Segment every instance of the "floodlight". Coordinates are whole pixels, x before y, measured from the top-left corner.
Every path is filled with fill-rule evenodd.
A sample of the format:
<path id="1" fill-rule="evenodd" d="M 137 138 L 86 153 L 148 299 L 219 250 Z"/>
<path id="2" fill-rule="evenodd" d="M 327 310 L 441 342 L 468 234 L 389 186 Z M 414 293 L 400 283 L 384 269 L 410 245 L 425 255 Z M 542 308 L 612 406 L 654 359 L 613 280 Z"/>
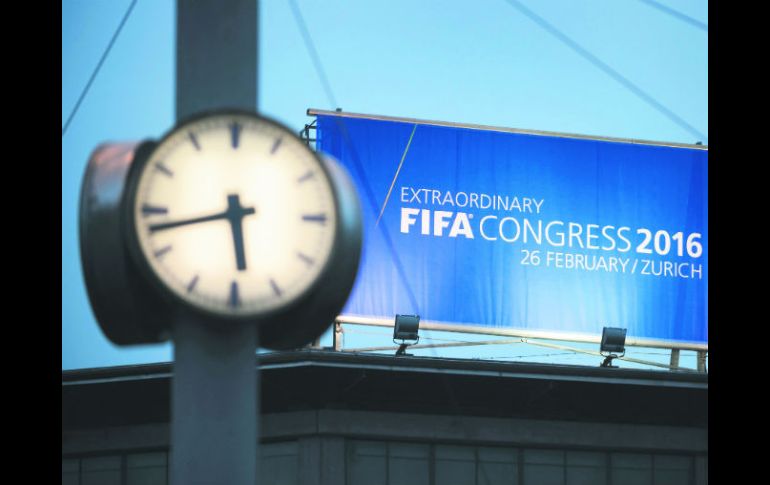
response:
<path id="1" fill-rule="evenodd" d="M 395 344 L 397 339 L 402 341 L 395 355 L 410 355 L 405 353 L 405 350 L 408 345 L 416 344 L 419 340 L 418 329 L 419 331 L 419 315 L 396 315 L 395 318 L 393 340 Z M 413 342 L 406 343 L 407 339 L 408 340 Z"/>
<path id="2" fill-rule="evenodd" d="M 623 356 L 625 352 L 625 343 L 627 328 L 604 327 L 603 329 L 600 347 L 600 353 L 605 352 L 609 353 L 607 354 L 600 367 L 618 367 L 612 365 L 612 359 Z M 622 355 L 615 355 L 616 352 Z"/>

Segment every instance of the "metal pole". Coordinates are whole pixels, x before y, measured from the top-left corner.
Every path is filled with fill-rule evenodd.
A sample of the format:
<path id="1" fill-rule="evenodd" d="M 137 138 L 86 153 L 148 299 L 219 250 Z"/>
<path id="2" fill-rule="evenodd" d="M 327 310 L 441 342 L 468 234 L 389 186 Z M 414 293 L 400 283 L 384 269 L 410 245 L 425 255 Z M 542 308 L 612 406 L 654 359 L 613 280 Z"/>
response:
<path id="1" fill-rule="evenodd" d="M 706 372 L 706 357 L 707 355 L 705 351 L 698 351 L 697 354 L 697 371 L 700 372 Z"/>
<path id="2" fill-rule="evenodd" d="M 192 484 L 256 484 L 258 447 L 258 373 L 256 366 L 257 329 L 251 325 L 236 325 L 221 332 L 204 323 L 190 320 L 176 322 L 174 330 L 174 370 L 172 384 L 171 469 L 171 481 L 173 485 Z"/>
<path id="3" fill-rule="evenodd" d="M 177 0 L 176 116 L 178 120 L 199 112 L 217 108 L 241 108 L 252 110 L 257 109 L 257 0 Z"/>
<path id="4" fill-rule="evenodd" d="M 420 329 L 471 334 L 489 335 L 563 341 L 591 343 L 600 343 L 601 336 L 581 333 L 518 329 L 454 323 L 437 322 L 420 320 Z M 645 347 L 665 349 L 677 348 L 683 350 L 708 351 L 708 343 L 694 343 L 667 341 L 655 339 L 628 337 L 625 342 L 626 347 Z M 346 324 L 383 327 L 392 329 L 394 324 L 392 318 L 381 318 L 338 315 L 336 321 Z"/>
<path id="5" fill-rule="evenodd" d="M 670 363 L 671 369 L 675 369 L 679 367 L 680 353 L 680 349 L 672 349 L 671 352 Z"/>
<path id="6" fill-rule="evenodd" d="M 174 344 L 174 372 L 172 385 L 171 448 L 171 483 L 175 485 L 202 484 L 255 484 L 257 480 L 259 429 L 259 391 L 256 352 L 258 341 L 257 327 L 250 325 L 229 325 L 214 329 L 194 319 L 182 318 L 172 323 Z M 257 0 L 177 0 L 177 17 L 176 117 L 181 119 L 203 111 L 219 108 L 239 108 L 254 110 L 257 106 Z"/>
<path id="7" fill-rule="evenodd" d="M 343 333 L 342 324 L 335 320 L 333 328 L 333 347 L 334 351 L 342 351 L 343 345 Z"/>

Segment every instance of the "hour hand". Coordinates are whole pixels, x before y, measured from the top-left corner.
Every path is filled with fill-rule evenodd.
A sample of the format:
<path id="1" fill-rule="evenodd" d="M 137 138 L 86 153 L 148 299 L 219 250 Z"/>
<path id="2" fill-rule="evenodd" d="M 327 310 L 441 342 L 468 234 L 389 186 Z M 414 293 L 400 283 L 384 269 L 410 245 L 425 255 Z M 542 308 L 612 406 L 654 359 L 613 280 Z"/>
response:
<path id="1" fill-rule="evenodd" d="M 254 214 L 255 208 L 245 208 L 240 205 L 239 196 L 234 194 L 228 195 L 228 208 L 225 214 L 230 223 L 233 240 L 236 259 L 236 266 L 238 271 L 242 271 L 246 270 L 246 264 L 242 220 L 245 215 Z"/>

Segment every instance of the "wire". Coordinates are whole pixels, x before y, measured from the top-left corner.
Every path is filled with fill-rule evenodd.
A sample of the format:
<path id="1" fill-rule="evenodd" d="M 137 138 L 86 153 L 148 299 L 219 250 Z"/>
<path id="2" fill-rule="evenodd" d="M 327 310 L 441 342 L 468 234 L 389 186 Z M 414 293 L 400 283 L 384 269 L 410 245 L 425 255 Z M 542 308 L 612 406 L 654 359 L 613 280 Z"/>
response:
<path id="1" fill-rule="evenodd" d="M 335 121 L 350 152 L 353 162 L 353 166 L 362 184 L 366 198 L 373 212 L 377 212 L 379 206 L 374 192 L 369 183 L 362 163 L 361 162 L 346 126 L 340 117 L 335 117 Z M 381 235 L 390 252 L 393 264 L 406 292 L 414 314 L 421 315 L 419 305 L 409 282 L 407 275 L 386 225 L 383 221 L 379 226 L 381 229 Z"/>
<path id="2" fill-rule="evenodd" d="M 337 103 L 324 69 L 300 11 L 294 0 L 290 0 L 290 6 L 303 38 L 306 47 L 325 90 L 327 97 L 333 108 L 338 108 Z M 335 120 L 350 152 L 354 167 L 362 183 L 366 198 L 375 213 L 380 209 L 374 193 L 367 179 L 365 171 L 361 163 L 346 127 L 339 117 Z M 417 300 L 412 290 L 404 269 L 385 224 L 378 226 L 382 228 L 381 233 L 390 252 L 396 270 L 403 284 L 415 314 L 421 314 Z"/>
<path id="3" fill-rule="evenodd" d="M 399 165 L 395 174 L 392 182 L 389 188 L 382 207 L 374 227 L 378 226 L 383 214 L 396 181 L 402 167 L 406 156 L 413 139 L 417 127 L 416 123 L 413 128 L 405 149 L 401 158 Z"/>
<path id="4" fill-rule="evenodd" d="M 510 5 L 518 10 L 542 28 L 572 49 L 585 59 L 604 72 L 626 88 L 679 126 L 695 136 L 700 140 L 707 141 L 707 136 L 698 130 L 665 106 L 601 60 L 550 24 L 520 3 L 518 0 L 506 0 Z"/>
<path id="5" fill-rule="evenodd" d="M 670 352 L 632 352 L 634 351 L 629 352 L 627 348 L 627 354 L 640 355 L 653 355 L 670 356 Z"/>
<path id="6" fill-rule="evenodd" d="M 494 358 L 496 359 L 506 359 L 529 358 L 535 358 L 557 356 L 577 356 L 577 354 L 573 352 L 563 352 L 561 353 L 556 353 L 540 354 L 530 355 L 508 356 L 500 356 Z"/>
<path id="7" fill-rule="evenodd" d="M 118 27 L 112 37 L 97 65 L 90 77 L 86 85 L 81 93 L 62 130 L 62 138 L 65 135 L 68 128 L 90 88 L 97 75 L 110 52 L 121 31 L 131 14 L 138 0 L 132 0 Z"/>
<path id="8" fill-rule="evenodd" d="M 393 332 L 379 332 L 360 330 L 353 328 L 348 327 L 357 324 L 350 323 L 345 323 L 346 327 L 344 331 L 347 334 L 361 334 L 381 336 L 391 336 Z M 471 340 L 466 340 L 445 338 L 427 337 L 421 337 L 421 339 L 426 340 L 438 341 L 443 342 L 456 342 L 461 343 L 472 344 L 478 342 L 481 344 L 485 341 L 481 340 L 477 341 Z"/>
<path id="9" fill-rule="evenodd" d="M 360 334 L 382 336 L 391 336 L 393 332 L 376 332 L 364 331 L 347 328 L 343 331 L 347 334 Z M 421 337 L 422 340 L 428 340 L 444 342 L 452 342 L 465 343 L 470 344 L 475 342 L 473 341 L 441 338 L 425 337 Z"/>
<path id="10" fill-rule="evenodd" d="M 318 54 L 315 49 L 314 44 L 300 11 L 294 0 L 290 0 L 289 3 L 301 34 L 305 43 L 307 49 L 327 96 L 332 105 L 332 108 L 338 108 L 338 106 L 327 77 L 322 65 Z"/>
<path id="11" fill-rule="evenodd" d="M 661 4 L 653 0 L 638 0 L 649 5 L 680 20 L 707 32 L 708 32 L 708 25 L 682 13 L 667 6 Z"/>
<path id="12" fill-rule="evenodd" d="M 290 5 L 303 37 L 307 49 L 312 58 L 317 72 L 326 92 L 327 97 L 334 108 L 338 107 L 327 77 L 300 12 L 294 0 L 290 0 Z M 350 151 L 354 166 L 364 186 L 363 188 L 369 203 L 376 214 L 378 206 L 374 193 L 366 179 L 364 170 L 345 125 L 338 117 L 337 124 L 343 136 L 345 143 Z M 397 254 L 384 222 L 379 227 L 392 256 L 394 265 L 404 285 L 413 308 L 416 314 L 420 314 L 417 301 L 412 291 L 400 260 Z M 448 395 L 450 405 L 456 415 L 461 417 L 459 402 L 446 373 L 441 373 L 441 380 Z M 465 421 L 461 419 L 460 423 L 465 432 L 466 436 L 470 437 L 471 433 Z M 436 348 L 430 347 L 432 354 L 437 357 Z M 486 470 L 482 468 L 482 473 L 488 482 Z"/>

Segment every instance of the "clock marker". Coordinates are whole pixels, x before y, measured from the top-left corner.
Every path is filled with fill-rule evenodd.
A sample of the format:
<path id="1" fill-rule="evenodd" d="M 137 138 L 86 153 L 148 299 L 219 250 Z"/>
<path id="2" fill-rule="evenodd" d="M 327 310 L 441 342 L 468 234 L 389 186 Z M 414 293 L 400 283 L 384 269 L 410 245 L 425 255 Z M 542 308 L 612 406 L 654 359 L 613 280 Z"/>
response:
<path id="1" fill-rule="evenodd" d="M 198 141 L 197 138 L 194 133 L 190 131 L 188 134 L 190 140 L 194 146 L 197 151 L 200 151 L 201 149 Z"/>
<path id="2" fill-rule="evenodd" d="M 281 144 L 282 140 L 282 137 L 279 137 L 274 143 L 271 149 L 271 154 L 274 154 L 277 150 Z"/>
<path id="3" fill-rule="evenodd" d="M 168 168 L 160 162 L 157 162 L 155 165 L 156 170 L 160 171 L 161 172 L 170 177 L 173 177 L 173 172 Z"/>
<path id="4" fill-rule="evenodd" d="M 141 209 L 144 216 L 163 214 L 167 214 L 169 210 L 165 207 L 157 206 L 153 206 L 148 204 L 144 204 Z"/>
<path id="5" fill-rule="evenodd" d="M 188 285 L 187 288 L 187 292 L 189 293 L 193 291 L 199 279 L 199 275 L 195 275 Z"/>
<path id="6" fill-rule="evenodd" d="M 282 292 L 276 283 L 274 279 L 270 279 L 270 284 L 272 288 L 275 295 L 279 297 L 281 296 Z"/>
<path id="7" fill-rule="evenodd" d="M 315 261 L 313 259 L 306 255 L 300 252 L 297 252 L 297 256 L 304 262 L 309 266 L 313 265 Z"/>
<path id="8" fill-rule="evenodd" d="M 237 149 L 239 145 L 239 139 L 242 126 L 236 122 L 234 122 L 230 125 L 231 135 L 231 140 L 232 148 Z"/>
<path id="9" fill-rule="evenodd" d="M 309 171 L 299 178 L 297 180 L 298 183 L 301 183 L 313 177 L 315 172 Z"/>
<path id="10" fill-rule="evenodd" d="M 309 222 L 317 222 L 323 225 L 325 222 L 327 218 L 326 214 L 321 213 L 323 214 L 307 214 L 302 216 L 302 220 Z"/>
<path id="11" fill-rule="evenodd" d="M 160 258 L 167 253 L 172 249 L 172 245 L 168 245 L 155 252 L 154 254 L 156 258 Z"/>
<path id="12" fill-rule="evenodd" d="M 238 290 L 238 285 L 236 281 L 231 282 L 229 302 L 228 302 L 231 307 L 236 308 L 240 305 Z"/>

